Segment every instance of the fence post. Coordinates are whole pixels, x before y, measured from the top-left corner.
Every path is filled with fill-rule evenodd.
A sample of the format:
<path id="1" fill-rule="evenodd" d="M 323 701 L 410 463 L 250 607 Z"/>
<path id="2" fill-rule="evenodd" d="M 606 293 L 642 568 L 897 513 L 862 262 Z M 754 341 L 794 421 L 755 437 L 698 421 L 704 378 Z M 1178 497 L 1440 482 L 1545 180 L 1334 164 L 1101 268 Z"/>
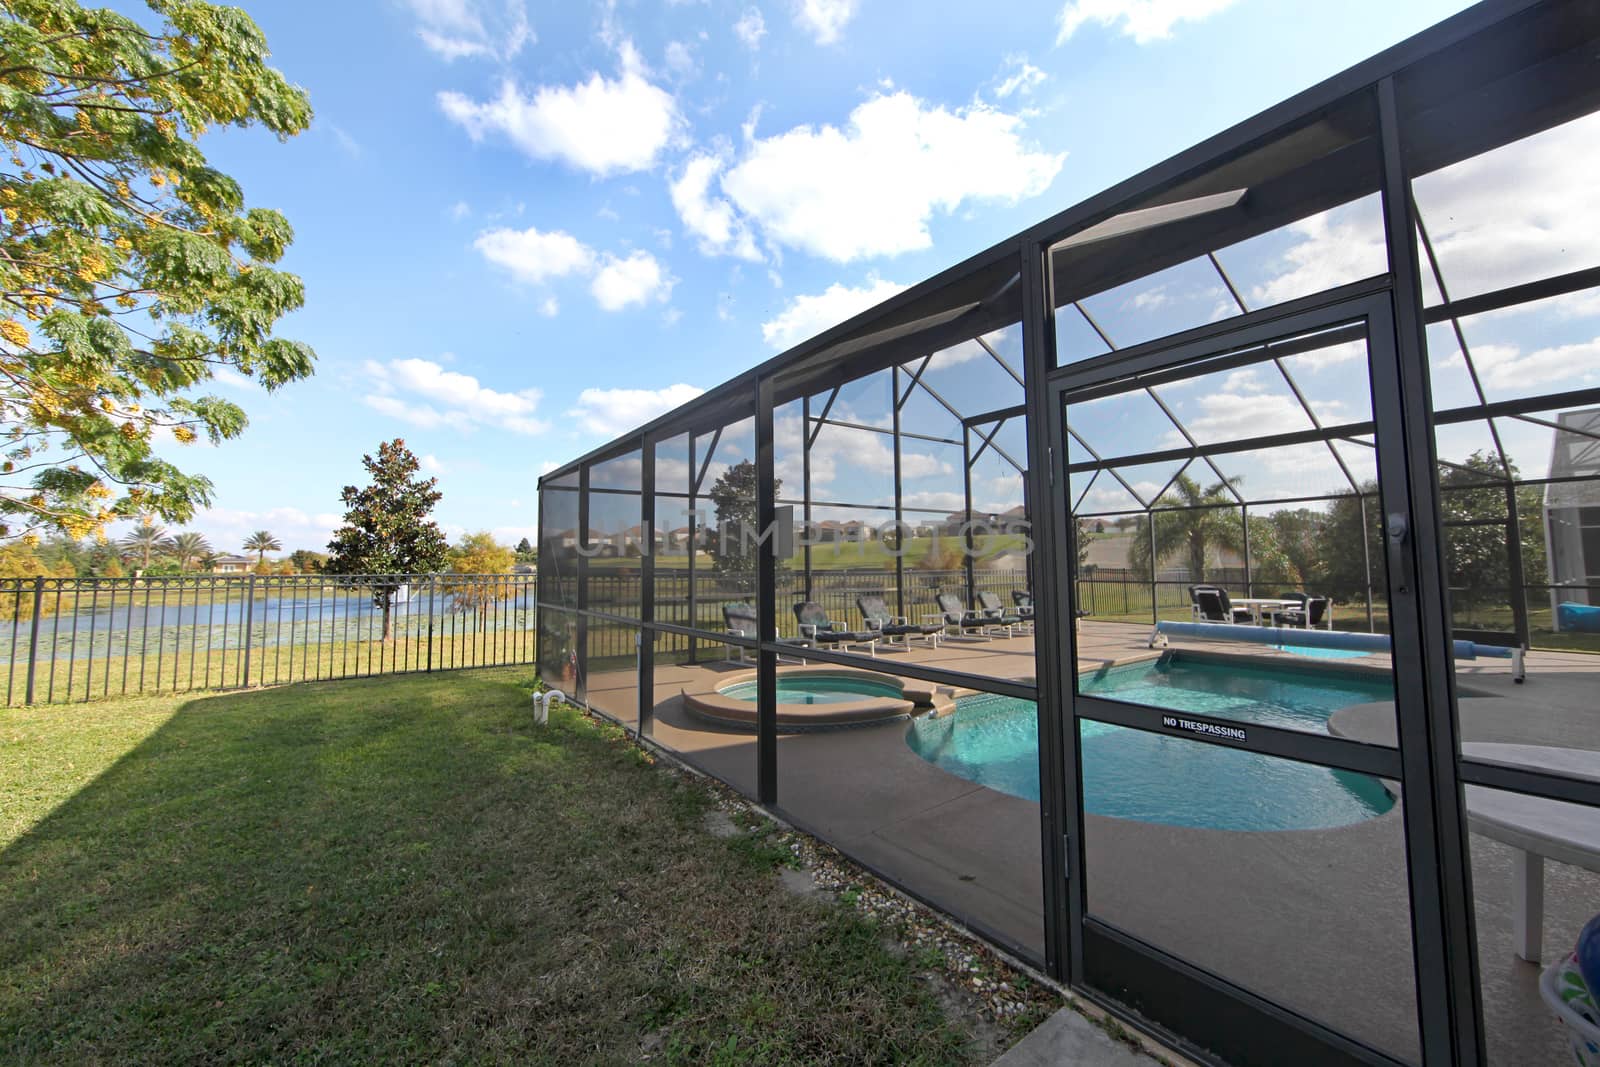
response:
<path id="1" fill-rule="evenodd" d="M 30 627 L 30 637 L 25 694 L 25 704 L 32 705 L 35 701 L 35 682 L 38 646 L 40 638 L 42 603 L 45 580 L 43 576 L 37 576 L 34 583 L 33 610 Z"/>
<path id="2" fill-rule="evenodd" d="M 425 672 L 430 674 L 432 667 L 434 632 L 434 598 L 436 578 L 429 576 L 429 586 L 426 663 Z"/>
<path id="3" fill-rule="evenodd" d="M 243 670 L 242 687 L 248 688 L 250 671 L 251 649 L 253 638 L 252 630 L 254 594 L 256 575 L 250 574 L 247 585 L 247 601 L 245 609 L 244 629 Z"/>

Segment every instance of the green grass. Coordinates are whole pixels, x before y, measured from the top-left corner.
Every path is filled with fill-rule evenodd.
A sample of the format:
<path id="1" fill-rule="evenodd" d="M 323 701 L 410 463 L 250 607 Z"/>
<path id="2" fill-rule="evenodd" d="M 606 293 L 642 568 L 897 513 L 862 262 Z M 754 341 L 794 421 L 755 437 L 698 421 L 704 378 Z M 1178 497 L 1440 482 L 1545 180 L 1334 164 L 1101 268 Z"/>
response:
<path id="1" fill-rule="evenodd" d="M 881 930 L 837 903 L 795 898 L 777 889 L 772 869 L 782 855 L 752 835 L 725 842 L 704 832 L 705 788 L 654 768 L 640 751 L 570 709 L 558 709 L 545 729 L 530 724 L 526 669 L 504 668 L 463 674 L 323 683 L 200 698 L 150 698 L 0 713 L 0 1062 L 382 1062 L 459 1061 L 756 1063 L 967 1062 L 975 1056 L 962 1020 L 949 1017 L 911 959 L 889 950 Z"/>

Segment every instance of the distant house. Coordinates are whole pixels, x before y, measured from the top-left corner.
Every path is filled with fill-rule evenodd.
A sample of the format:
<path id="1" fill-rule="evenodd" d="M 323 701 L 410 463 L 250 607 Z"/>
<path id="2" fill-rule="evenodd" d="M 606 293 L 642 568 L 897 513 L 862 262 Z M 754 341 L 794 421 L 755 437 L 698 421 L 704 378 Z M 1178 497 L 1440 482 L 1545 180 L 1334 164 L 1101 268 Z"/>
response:
<path id="1" fill-rule="evenodd" d="M 834 520 L 826 520 L 812 524 L 813 543 L 824 544 L 873 541 L 878 538 L 876 528 L 859 520 L 840 521 Z"/>
<path id="2" fill-rule="evenodd" d="M 1559 630 L 1561 617 L 1559 606 L 1562 602 L 1586 605 L 1594 603 L 1589 589 L 1600 583 L 1600 495 L 1595 478 L 1600 474 L 1600 407 L 1562 412 L 1555 419 L 1559 427 L 1554 436 L 1548 483 L 1544 495 L 1544 523 L 1552 610 Z M 1540 582 L 1545 576 L 1528 574 L 1526 581 Z"/>
<path id="3" fill-rule="evenodd" d="M 257 564 L 257 560 L 251 557 L 239 555 L 224 555 L 217 557 L 211 569 L 212 574 L 246 574 L 252 572 Z"/>
<path id="4" fill-rule="evenodd" d="M 973 511 L 969 512 L 952 512 L 947 516 L 943 525 L 943 531 L 946 535 L 957 536 L 965 534 L 969 522 L 974 535 L 993 534 L 1026 533 L 1029 528 L 1025 507 L 1017 505 L 1001 513 Z"/>

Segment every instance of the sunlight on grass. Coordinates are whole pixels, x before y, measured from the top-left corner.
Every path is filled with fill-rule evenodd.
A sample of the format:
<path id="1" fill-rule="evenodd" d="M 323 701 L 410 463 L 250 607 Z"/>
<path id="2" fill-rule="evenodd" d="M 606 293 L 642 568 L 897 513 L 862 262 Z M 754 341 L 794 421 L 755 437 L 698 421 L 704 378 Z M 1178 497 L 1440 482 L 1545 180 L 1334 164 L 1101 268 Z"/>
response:
<path id="1" fill-rule="evenodd" d="M 703 826 L 711 799 L 703 787 L 656 768 L 642 751 L 568 707 L 555 710 L 549 728 L 532 725 L 529 668 L 316 684 L 186 699 L 152 699 L 4 713 L 5 842 L 0 868 L 0 1057 L 53 1062 L 535 1060 L 541 1062 L 964 1063 L 976 1058 L 967 1019 L 951 1017 L 909 959 L 888 949 L 878 927 L 840 905 L 790 896 L 777 888 L 772 850 L 714 837 Z"/>
<path id="2" fill-rule="evenodd" d="M 176 697 L 148 697 L 74 707 L 69 710 L 42 707 L 0 710 L 0 850 L 6 847 L 167 723 L 188 698 Z"/>

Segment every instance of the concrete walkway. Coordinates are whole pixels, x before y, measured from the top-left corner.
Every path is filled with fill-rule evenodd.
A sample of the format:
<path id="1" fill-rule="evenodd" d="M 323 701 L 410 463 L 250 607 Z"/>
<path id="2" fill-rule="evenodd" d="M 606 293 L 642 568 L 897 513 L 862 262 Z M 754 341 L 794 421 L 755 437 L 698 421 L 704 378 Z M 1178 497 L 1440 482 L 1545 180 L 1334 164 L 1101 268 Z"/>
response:
<path id="1" fill-rule="evenodd" d="M 996 1060 L 992 1067 L 1063 1067 L 1067 1065 L 1092 1065 L 1096 1067 L 1156 1067 L 1158 1061 L 1115 1039 L 1073 1008 L 1062 1008 Z"/>

